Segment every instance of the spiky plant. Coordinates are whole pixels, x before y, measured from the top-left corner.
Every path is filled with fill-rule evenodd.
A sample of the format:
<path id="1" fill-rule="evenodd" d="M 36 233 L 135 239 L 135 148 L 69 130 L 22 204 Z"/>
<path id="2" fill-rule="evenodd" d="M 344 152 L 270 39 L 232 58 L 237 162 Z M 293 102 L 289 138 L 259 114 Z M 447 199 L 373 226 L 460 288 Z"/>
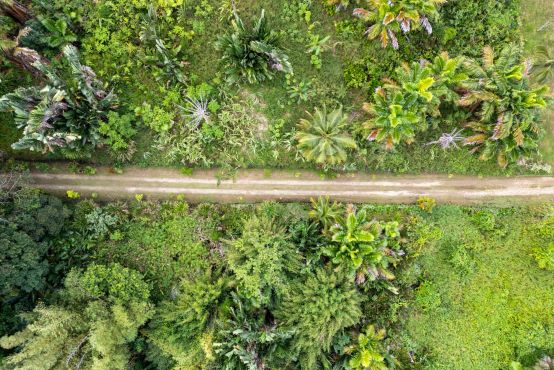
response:
<path id="1" fill-rule="evenodd" d="M 395 49 L 399 49 L 398 38 L 399 32 L 406 33 L 423 27 L 427 33 L 431 34 L 433 30 L 429 18 L 437 16 L 437 6 L 446 2 L 448 0 L 368 0 L 370 7 L 369 9 L 359 8 L 354 9 L 353 14 L 364 21 L 372 24 L 366 31 L 367 37 L 372 40 L 379 38 L 384 48 L 390 45 Z"/>
<path id="2" fill-rule="evenodd" d="M 233 32 L 220 38 L 217 43 L 217 48 L 223 52 L 222 60 L 227 78 L 227 83 L 234 83 L 238 81 L 244 80 L 250 83 L 257 83 L 272 79 L 275 72 L 292 73 L 292 67 L 288 59 L 288 57 L 278 45 L 278 37 L 277 33 L 270 29 L 265 16 L 265 10 L 262 10 L 260 17 L 256 22 L 252 28 L 248 28 L 239 16 L 235 14 L 235 18 L 232 24 Z"/>
<path id="3" fill-rule="evenodd" d="M 463 141 L 464 137 L 461 135 L 462 129 L 455 129 L 449 133 L 443 133 L 437 140 L 427 143 L 427 145 L 439 145 L 445 150 L 449 149 L 453 147 L 455 148 L 459 148 L 457 143 Z"/>
<path id="4" fill-rule="evenodd" d="M 328 114 L 325 107 L 321 110 L 316 108 L 314 115 L 308 114 L 310 119 L 301 119 L 298 128 L 299 130 L 296 135 L 296 139 L 298 142 L 298 148 L 306 159 L 321 165 L 336 165 L 346 161 L 347 157 L 347 150 L 357 148 L 355 141 L 348 135 L 343 132 L 348 123 L 348 118 L 346 114 L 343 114 L 342 107 L 334 110 Z"/>
<path id="5" fill-rule="evenodd" d="M 92 69 L 81 64 L 79 58 L 77 50 L 74 46 L 68 45 L 62 51 L 69 68 L 68 72 L 63 74 L 51 65 L 47 65 L 37 61 L 33 65 L 47 81 L 46 87 L 41 88 L 37 87 L 21 88 L 0 98 L 0 110 L 13 112 L 15 116 L 15 123 L 19 129 L 23 129 L 23 137 L 11 146 L 15 149 L 28 149 L 34 151 L 52 152 L 59 148 L 63 150 L 65 154 L 75 153 L 82 149 L 96 146 L 100 141 L 98 130 L 99 122 L 105 120 L 108 112 L 113 106 L 115 102 L 114 95 L 105 91 L 102 83 L 96 77 Z"/>
<path id="6" fill-rule="evenodd" d="M 496 56 L 491 47 L 485 47 L 483 54 L 482 66 L 472 60 L 466 60 L 465 65 L 470 77 L 463 85 L 467 92 L 459 101 L 459 105 L 467 107 L 474 113 L 475 120 L 468 122 L 466 126 L 473 131 L 474 135 L 466 138 L 463 144 L 474 147 L 473 152 L 480 152 L 480 160 L 495 158 L 500 166 L 504 168 L 509 164 L 525 158 L 537 152 L 541 129 L 539 122 L 539 112 L 546 107 L 550 100 L 547 94 L 548 86 L 530 87 L 529 78 L 529 64 L 520 61 L 520 54 L 516 47 L 507 47 Z"/>
<path id="7" fill-rule="evenodd" d="M 194 127 L 198 127 L 202 123 L 208 123 L 210 116 L 210 112 L 208 108 L 208 101 L 202 98 L 198 99 L 186 98 L 188 105 L 184 107 L 180 107 L 185 114 L 186 119 L 188 124 L 192 125 Z"/>

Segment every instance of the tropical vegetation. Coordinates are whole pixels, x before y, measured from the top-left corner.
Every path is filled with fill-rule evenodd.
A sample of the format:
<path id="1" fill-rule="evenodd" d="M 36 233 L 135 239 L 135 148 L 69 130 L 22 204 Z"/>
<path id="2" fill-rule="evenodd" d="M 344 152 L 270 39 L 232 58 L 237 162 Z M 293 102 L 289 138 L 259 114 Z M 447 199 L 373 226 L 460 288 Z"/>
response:
<path id="1" fill-rule="evenodd" d="M 240 168 L 259 169 L 265 178 L 276 168 L 295 177 L 311 169 L 324 179 L 347 178 L 353 171 L 372 178 L 381 174 L 426 174 L 495 176 L 550 175 L 554 164 L 552 104 L 554 25 L 548 16 L 554 12 L 554 1 L 527 0 L 0 0 L 0 369 L 181 369 L 224 370 L 545 369 L 554 368 L 554 205 L 547 200 L 515 205 L 508 196 L 500 204 L 446 205 L 422 191 L 410 204 L 344 204 L 331 197 L 315 197 L 308 203 L 216 204 L 212 198 L 189 204 L 181 194 L 157 200 L 132 192 L 118 200 L 70 186 L 48 194 L 33 188 L 28 173 L 46 179 L 59 167 L 64 178 L 92 183 L 106 172 L 122 174 L 128 166 L 177 168 L 184 177 L 202 168 L 220 180 L 233 178 Z"/>

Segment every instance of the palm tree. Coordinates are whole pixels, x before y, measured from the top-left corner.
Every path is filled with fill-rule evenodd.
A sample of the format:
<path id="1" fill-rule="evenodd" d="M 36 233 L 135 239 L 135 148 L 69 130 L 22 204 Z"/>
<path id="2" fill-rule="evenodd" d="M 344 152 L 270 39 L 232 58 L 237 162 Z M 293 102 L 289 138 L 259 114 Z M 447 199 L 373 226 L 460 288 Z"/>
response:
<path id="1" fill-rule="evenodd" d="M 395 49 L 399 48 L 397 36 L 398 32 L 407 33 L 422 27 L 426 30 L 429 35 L 433 32 L 429 17 L 438 15 L 437 5 L 445 3 L 447 0 L 369 0 L 371 9 L 355 8 L 353 14 L 363 20 L 373 24 L 367 29 L 366 34 L 369 39 L 375 39 L 379 37 L 383 48 L 390 45 Z"/>
<path id="2" fill-rule="evenodd" d="M 327 113 L 325 106 L 322 111 L 316 108 L 314 115 L 309 114 L 310 119 L 301 119 L 298 126 L 299 130 L 295 136 L 298 141 L 298 148 L 306 159 L 322 165 L 335 165 L 346 161 L 347 157 L 347 149 L 356 149 L 357 145 L 351 137 L 342 132 L 347 125 L 348 118 L 346 114 L 343 114 L 342 107 Z"/>
<path id="3" fill-rule="evenodd" d="M 533 67 L 532 71 L 532 75 L 535 81 L 542 84 L 547 83 L 554 77 L 554 55 L 551 55 L 547 47 L 545 46 L 541 46 L 537 48 L 536 61 Z"/>
<path id="4" fill-rule="evenodd" d="M 485 47 L 483 54 L 482 66 L 472 60 L 466 60 L 465 65 L 470 78 L 461 85 L 467 91 L 459 101 L 459 105 L 470 108 L 474 115 L 475 119 L 465 125 L 475 133 L 465 139 L 465 145 L 474 146 L 474 152 L 480 152 L 480 160 L 486 160 L 495 157 L 499 165 L 504 168 L 510 163 L 513 163 L 537 152 L 541 129 L 538 122 L 540 110 L 545 108 L 549 100 L 547 96 L 548 86 L 541 86 L 531 89 L 529 81 L 529 64 L 520 62 L 519 52 L 516 48 L 508 47 L 503 50 L 496 57 L 491 47 Z"/>
<path id="5" fill-rule="evenodd" d="M 117 101 L 114 95 L 104 90 L 104 85 L 97 77 L 90 67 L 81 64 L 77 49 L 71 45 L 66 45 L 63 50 L 63 56 L 69 68 L 60 69 L 37 61 L 33 65 L 46 81 L 46 86 L 21 87 L 12 92 L 0 97 L 0 111 L 13 112 L 15 117 L 15 125 L 23 131 L 23 137 L 11 146 L 15 149 L 25 149 L 36 151 L 51 152 L 61 148 L 65 155 L 77 154 L 84 149 L 94 147 L 100 142 L 100 135 L 98 129 L 100 122 L 106 120 L 108 111 L 114 108 Z"/>
<path id="6" fill-rule="evenodd" d="M 14 0 L 0 0 L 0 12 L 5 14 L 21 24 L 25 24 L 29 20 L 33 17 L 32 16 L 28 8 L 19 2 Z"/>
<path id="7" fill-rule="evenodd" d="M 317 220 L 323 227 L 323 232 L 326 233 L 332 225 L 334 225 L 340 218 L 342 214 L 339 204 L 335 201 L 331 203 L 329 196 L 324 197 L 320 197 L 316 200 L 311 198 L 312 209 L 309 213 L 310 217 Z"/>

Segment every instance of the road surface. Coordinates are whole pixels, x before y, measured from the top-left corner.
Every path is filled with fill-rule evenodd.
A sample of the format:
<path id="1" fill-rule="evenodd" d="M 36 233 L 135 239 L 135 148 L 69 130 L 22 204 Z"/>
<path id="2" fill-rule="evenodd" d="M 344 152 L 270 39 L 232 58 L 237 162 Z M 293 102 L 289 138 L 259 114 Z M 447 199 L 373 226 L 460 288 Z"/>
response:
<path id="1" fill-rule="evenodd" d="M 438 175 L 402 176 L 355 174 L 343 174 L 331 179 L 323 179 L 315 173 L 305 172 L 249 170 L 240 170 L 232 180 L 217 181 L 217 170 L 197 170 L 190 176 L 183 175 L 177 170 L 128 168 L 121 174 L 110 173 L 110 169 L 100 169 L 93 175 L 62 173 L 47 173 L 31 172 L 31 178 L 36 187 L 55 194 L 65 194 L 68 189 L 89 197 L 93 192 L 102 200 L 109 200 L 133 198 L 137 194 L 142 194 L 149 199 L 172 199 L 179 195 L 193 203 L 208 201 L 225 203 L 256 202 L 267 200 L 286 201 L 309 201 L 311 197 L 328 196 L 339 201 L 359 203 L 414 203 L 419 196 L 429 196 L 441 203 L 467 204 L 492 203 L 509 205 L 515 202 L 531 202 L 554 201 L 554 177 L 514 177 L 486 178 Z"/>

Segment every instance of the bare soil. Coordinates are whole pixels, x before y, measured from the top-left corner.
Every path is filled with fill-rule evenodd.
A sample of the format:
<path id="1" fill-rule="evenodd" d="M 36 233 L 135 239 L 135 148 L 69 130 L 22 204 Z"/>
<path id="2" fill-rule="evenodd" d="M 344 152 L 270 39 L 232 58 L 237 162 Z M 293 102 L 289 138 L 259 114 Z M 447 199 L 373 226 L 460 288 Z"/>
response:
<path id="1" fill-rule="evenodd" d="M 204 202 L 245 203 L 269 200 L 282 201 L 308 201 L 312 198 L 320 196 L 328 196 L 339 201 L 361 203 L 413 203 L 421 196 L 429 196 L 441 203 L 467 204 L 490 203 L 501 205 L 509 205 L 515 202 L 531 202 L 554 201 L 554 177 L 518 177 L 488 178 L 436 175 L 412 176 L 370 175 L 366 174 L 348 174 L 338 175 L 332 179 L 324 179 L 314 173 L 306 172 L 247 170 L 239 171 L 233 179 L 217 181 L 217 170 L 197 170 L 190 176 L 184 176 L 178 170 L 151 168 L 127 168 L 123 174 L 112 174 L 108 168 L 100 168 L 95 175 L 32 172 L 31 177 L 35 186 L 49 192 L 64 195 L 67 190 L 73 190 L 84 196 L 91 196 L 94 192 L 100 200 L 108 200 L 132 198 L 137 194 L 141 194 L 150 199 L 171 199 L 180 196 L 193 203 Z"/>

